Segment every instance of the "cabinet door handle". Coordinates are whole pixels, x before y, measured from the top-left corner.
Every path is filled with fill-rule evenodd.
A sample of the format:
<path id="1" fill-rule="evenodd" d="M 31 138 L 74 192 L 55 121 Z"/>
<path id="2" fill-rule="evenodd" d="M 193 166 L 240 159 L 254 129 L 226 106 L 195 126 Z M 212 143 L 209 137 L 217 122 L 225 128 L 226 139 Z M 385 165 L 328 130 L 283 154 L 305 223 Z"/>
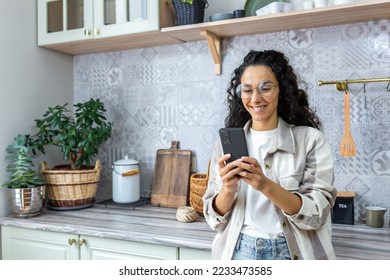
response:
<path id="1" fill-rule="evenodd" d="M 76 243 L 77 243 L 77 242 L 76 238 L 69 238 L 68 240 L 68 244 L 71 246 Z"/>
<path id="2" fill-rule="evenodd" d="M 86 240 L 85 239 L 80 237 L 78 241 L 79 246 L 83 246 L 86 242 Z"/>
<path id="3" fill-rule="evenodd" d="M 84 29 L 84 35 L 86 36 L 90 36 L 91 34 L 91 33 L 90 29 Z"/>

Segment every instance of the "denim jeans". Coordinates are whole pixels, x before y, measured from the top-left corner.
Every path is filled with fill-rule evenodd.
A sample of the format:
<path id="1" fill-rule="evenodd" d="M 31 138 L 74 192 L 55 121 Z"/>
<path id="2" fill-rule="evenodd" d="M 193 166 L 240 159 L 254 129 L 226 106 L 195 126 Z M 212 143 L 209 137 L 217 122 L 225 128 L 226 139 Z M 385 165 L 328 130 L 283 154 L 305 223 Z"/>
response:
<path id="1" fill-rule="evenodd" d="M 232 260 L 290 260 L 291 258 L 285 238 L 268 239 L 252 237 L 241 233 L 235 247 L 234 254 L 233 252 Z"/>

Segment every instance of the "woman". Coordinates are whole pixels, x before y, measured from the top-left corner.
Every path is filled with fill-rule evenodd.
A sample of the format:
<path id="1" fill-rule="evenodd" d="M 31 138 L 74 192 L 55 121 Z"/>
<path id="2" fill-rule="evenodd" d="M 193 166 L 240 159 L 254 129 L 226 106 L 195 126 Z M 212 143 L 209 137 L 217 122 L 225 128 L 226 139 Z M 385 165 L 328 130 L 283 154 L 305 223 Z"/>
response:
<path id="1" fill-rule="evenodd" d="M 211 228 L 218 231 L 213 243 L 212 253 L 213 259 L 334 259 L 335 255 L 331 241 L 331 220 L 330 213 L 336 197 L 336 190 L 333 186 L 333 161 L 330 147 L 323 134 L 319 131 L 320 123 L 314 111 L 310 110 L 306 92 L 298 87 L 297 77 L 284 54 L 271 50 L 262 52 L 250 51 L 246 56 L 242 64 L 235 70 L 228 89 L 229 112 L 225 122 L 226 127 L 244 127 L 250 157 L 244 157 L 227 164 L 230 154 L 224 155 L 219 140 L 215 146 L 210 164 L 210 174 L 208 188 L 204 196 L 204 215 Z"/>

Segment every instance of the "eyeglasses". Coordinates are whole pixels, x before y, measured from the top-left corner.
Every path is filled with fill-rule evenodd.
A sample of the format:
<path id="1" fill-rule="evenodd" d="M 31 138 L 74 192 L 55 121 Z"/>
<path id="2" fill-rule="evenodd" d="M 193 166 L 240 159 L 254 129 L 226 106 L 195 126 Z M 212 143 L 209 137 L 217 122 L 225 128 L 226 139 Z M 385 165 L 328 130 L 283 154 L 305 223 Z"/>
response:
<path id="1" fill-rule="evenodd" d="M 244 100 L 251 99 L 253 95 L 253 91 L 256 90 L 263 97 L 268 97 L 272 96 L 278 84 L 274 85 L 272 82 L 266 81 L 262 81 L 254 88 L 252 88 L 252 86 L 248 84 L 239 84 L 237 87 L 235 92 L 237 96 Z"/>

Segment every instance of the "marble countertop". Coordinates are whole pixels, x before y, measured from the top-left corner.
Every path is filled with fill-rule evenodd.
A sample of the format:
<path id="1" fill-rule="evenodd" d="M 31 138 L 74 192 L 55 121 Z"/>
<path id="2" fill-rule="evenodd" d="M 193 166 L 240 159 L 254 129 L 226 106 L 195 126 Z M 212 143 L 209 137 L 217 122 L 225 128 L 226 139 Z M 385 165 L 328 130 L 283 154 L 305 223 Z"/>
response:
<path id="1" fill-rule="evenodd" d="M 25 219 L 9 217 L 0 218 L 0 225 L 5 225 L 33 229 L 83 235 L 132 241 L 205 250 L 211 250 L 211 245 L 215 234 L 205 221 L 204 217 L 200 216 L 194 222 L 188 223 L 183 223 L 176 220 L 176 209 L 172 208 L 154 207 L 149 205 L 145 205 L 134 208 L 97 204 L 92 207 L 75 211 L 60 211 L 44 209 L 42 214 L 36 217 Z"/>
<path id="2" fill-rule="evenodd" d="M 376 228 L 370 227 L 362 223 L 357 223 L 354 225 L 332 224 L 332 241 L 335 251 L 337 259 L 354 259 L 377 260 L 390 260 L 390 229 L 388 223 L 382 228 Z"/>
<path id="3" fill-rule="evenodd" d="M 176 209 L 172 208 L 156 207 L 147 204 L 134 208 L 109 205 L 97 204 L 90 208 L 74 211 L 59 211 L 44 209 L 42 214 L 36 217 L 25 219 L 9 217 L 0 218 L 0 225 L 4 225 L 58 232 L 124 240 L 187 248 L 206 250 L 211 250 L 212 241 L 215 235 L 202 216 L 198 216 L 197 221 L 190 223 L 183 223 L 176 220 Z M 333 224 L 333 242 L 337 259 L 390 259 L 390 229 L 388 225 L 383 228 L 371 228 L 363 224 L 349 225 Z"/>

